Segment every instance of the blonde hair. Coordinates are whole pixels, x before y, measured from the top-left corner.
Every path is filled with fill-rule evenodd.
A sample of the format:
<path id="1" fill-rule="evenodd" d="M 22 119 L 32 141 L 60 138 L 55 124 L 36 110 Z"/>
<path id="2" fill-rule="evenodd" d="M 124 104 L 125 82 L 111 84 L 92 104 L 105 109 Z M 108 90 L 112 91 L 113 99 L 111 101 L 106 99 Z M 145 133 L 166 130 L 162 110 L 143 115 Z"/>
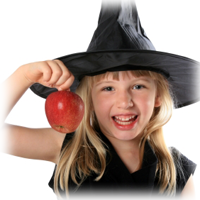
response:
<path id="1" fill-rule="evenodd" d="M 76 93 L 81 96 L 85 104 L 85 114 L 83 119 L 70 142 L 68 142 L 62 151 L 60 157 L 57 167 L 54 180 L 54 187 L 55 191 L 59 196 L 59 187 L 66 192 L 68 196 L 68 182 L 70 177 L 77 186 L 80 186 L 83 181 L 93 172 L 98 175 L 95 180 L 96 181 L 100 180 L 104 173 L 106 166 L 106 150 L 104 142 L 99 138 L 97 130 L 98 126 L 98 122 L 92 109 L 92 102 L 91 91 L 94 83 L 112 74 L 114 79 L 119 79 L 119 72 L 107 72 L 107 73 L 95 76 L 86 76 L 82 79 L 81 83 L 77 89 Z M 175 194 L 176 186 L 176 171 L 173 159 L 170 152 L 165 143 L 162 130 L 162 126 L 168 122 L 172 115 L 173 105 L 172 96 L 169 89 L 169 84 L 161 74 L 149 71 L 138 70 L 131 73 L 136 77 L 143 76 L 149 76 L 155 81 L 157 88 L 157 94 L 160 96 L 162 103 L 160 107 L 156 107 L 149 122 L 144 131 L 140 144 L 140 161 L 143 158 L 145 142 L 148 140 L 158 159 L 157 170 L 160 188 L 160 193 L 165 193 L 171 195 Z"/>

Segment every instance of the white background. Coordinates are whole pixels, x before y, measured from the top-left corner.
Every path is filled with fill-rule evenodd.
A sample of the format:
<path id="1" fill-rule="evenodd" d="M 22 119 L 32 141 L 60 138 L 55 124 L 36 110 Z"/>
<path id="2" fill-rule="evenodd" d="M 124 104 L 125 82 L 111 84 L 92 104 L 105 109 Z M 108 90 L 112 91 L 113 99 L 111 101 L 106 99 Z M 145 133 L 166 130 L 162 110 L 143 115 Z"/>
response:
<path id="1" fill-rule="evenodd" d="M 26 63 L 56 58 L 62 56 L 73 53 L 86 51 L 97 24 L 101 2 L 100 0 L 78 0 L 74 1 L 62 0 L 36 0 L 32 1 L 22 0 L 9 0 L 0 2 L 0 80 L 3 81 L 20 66 Z M 141 0 L 136 2 L 142 25 L 148 36 L 155 46 L 157 50 L 181 55 L 200 61 L 199 49 L 200 43 L 199 34 L 200 36 L 199 22 L 200 16 L 198 0 L 185 1 L 185 0 Z M 55 200 L 56 198 L 53 192 L 48 186 L 48 182 L 52 174 L 54 168 L 54 164 L 49 162 L 26 159 L 0 153 L 0 199 L 42 200 L 41 199 Z M 164 128 L 164 133 L 168 146 L 174 146 L 196 163 L 200 165 L 200 159 L 198 153 L 200 150 L 200 145 L 198 141 L 200 132 L 199 123 L 200 102 L 196 104 L 175 110 L 172 119 Z M 28 90 L 13 109 L 6 121 L 8 123 L 35 128 L 38 127 L 50 127 L 45 117 L 44 106 L 45 100 L 37 96 Z M 196 187 L 199 183 L 200 175 L 198 167 L 194 176 Z"/>

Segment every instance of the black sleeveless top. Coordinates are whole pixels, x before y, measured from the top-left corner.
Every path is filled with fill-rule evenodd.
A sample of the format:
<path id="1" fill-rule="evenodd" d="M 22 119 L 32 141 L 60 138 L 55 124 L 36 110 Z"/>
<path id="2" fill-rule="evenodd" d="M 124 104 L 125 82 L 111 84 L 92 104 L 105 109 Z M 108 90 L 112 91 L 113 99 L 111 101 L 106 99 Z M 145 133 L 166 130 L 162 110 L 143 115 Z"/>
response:
<path id="1" fill-rule="evenodd" d="M 121 160 L 111 144 L 107 138 L 102 134 L 101 135 L 103 140 L 108 146 L 110 152 L 107 156 L 107 164 L 105 172 L 101 179 L 95 182 L 96 174 L 91 174 L 78 188 L 70 178 L 69 183 L 69 195 L 85 194 L 86 196 L 95 195 L 109 194 L 114 196 L 117 195 L 117 196 L 122 194 L 127 195 L 157 195 L 159 189 L 158 176 L 157 178 L 156 168 L 158 160 L 156 156 L 149 143 L 150 142 L 146 142 L 144 154 L 143 159 L 143 163 L 141 169 L 131 174 L 130 174 L 128 170 L 124 164 Z M 177 173 L 176 195 L 178 196 L 180 194 L 184 187 L 191 174 L 193 174 L 196 168 L 196 164 L 183 155 L 177 150 L 175 148 L 171 148 L 172 155 L 175 161 L 175 165 L 179 173 Z M 63 147 L 70 141 L 74 134 L 67 134 L 63 143 Z M 54 175 L 56 168 L 56 166 L 53 175 L 48 185 L 53 189 L 54 185 Z M 59 188 L 62 195 L 64 196 L 66 193 Z M 181 165 L 183 174 L 178 169 Z M 178 160 L 180 165 L 176 165 L 177 158 Z"/>

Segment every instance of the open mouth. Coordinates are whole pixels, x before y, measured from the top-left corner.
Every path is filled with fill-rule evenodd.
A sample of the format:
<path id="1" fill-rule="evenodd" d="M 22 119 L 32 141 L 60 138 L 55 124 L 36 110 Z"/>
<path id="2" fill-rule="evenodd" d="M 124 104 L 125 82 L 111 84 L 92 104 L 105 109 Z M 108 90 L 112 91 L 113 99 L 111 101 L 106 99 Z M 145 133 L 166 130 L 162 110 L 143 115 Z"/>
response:
<path id="1" fill-rule="evenodd" d="M 115 122 L 120 125 L 129 125 L 136 121 L 136 120 L 138 116 L 139 115 L 132 115 L 134 116 L 130 116 L 126 117 L 124 116 L 122 117 L 118 116 L 114 116 L 112 117 Z"/>

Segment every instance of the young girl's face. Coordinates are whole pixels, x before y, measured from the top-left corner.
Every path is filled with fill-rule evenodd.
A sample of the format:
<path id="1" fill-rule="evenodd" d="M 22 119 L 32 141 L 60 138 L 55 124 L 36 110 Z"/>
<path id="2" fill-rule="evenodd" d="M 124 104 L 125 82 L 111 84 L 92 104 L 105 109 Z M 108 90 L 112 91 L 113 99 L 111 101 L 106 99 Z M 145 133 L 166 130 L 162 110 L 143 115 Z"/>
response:
<path id="1" fill-rule="evenodd" d="M 119 72 L 119 80 L 113 80 L 113 75 L 109 74 L 108 77 L 104 78 L 99 81 L 95 83 L 92 89 L 92 94 L 93 108 L 95 112 L 101 130 L 106 137 L 112 139 L 114 138 L 120 140 L 132 140 L 138 137 L 140 137 L 145 127 L 149 121 L 152 115 L 154 108 L 160 106 L 161 103 L 156 91 L 156 85 L 153 79 L 149 77 L 143 76 L 139 77 L 135 77 L 128 71 L 126 72 Z"/>

